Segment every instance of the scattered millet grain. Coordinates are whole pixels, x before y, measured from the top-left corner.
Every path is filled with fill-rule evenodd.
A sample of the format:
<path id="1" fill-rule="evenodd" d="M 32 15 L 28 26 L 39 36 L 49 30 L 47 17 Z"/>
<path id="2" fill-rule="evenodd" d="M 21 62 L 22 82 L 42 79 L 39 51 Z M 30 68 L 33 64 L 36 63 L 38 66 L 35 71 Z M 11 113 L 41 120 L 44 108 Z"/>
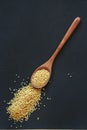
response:
<path id="1" fill-rule="evenodd" d="M 37 89 L 32 87 L 30 83 L 28 86 L 23 87 L 17 91 L 18 92 L 14 94 L 14 98 L 8 103 L 9 105 L 7 109 L 7 113 L 9 114 L 10 118 L 14 119 L 16 121 L 22 121 L 23 119 L 27 120 L 31 113 L 35 110 L 36 110 L 36 107 L 39 103 L 41 96 L 41 89 Z"/>
<path id="2" fill-rule="evenodd" d="M 5 103 L 6 101 L 7 100 L 2 101 Z"/>
<path id="3" fill-rule="evenodd" d="M 16 83 L 16 80 L 14 80 L 14 83 Z"/>
<path id="4" fill-rule="evenodd" d="M 48 80 L 49 80 L 50 76 L 49 70 L 48 72 L 46 69 L 40 69 L 42 70 L 37 70 L 32 76 L 31 81 L 32 85 L 38 87 L 38 88 L 45 85 Z"/>
<path id="5" fill-rule="evenodd" d="M 47 100 L 51 100 L 51 97 L 47 97 Z"/>
<path id="6" fill-rule="evenodd" d="M 18 76 L 18 74 L 15 75 Z"/>
<path id="7" fill-rule="evenodd" d="M 22 80 L 25 81 L 25 79 Z"/>
<path id="8" fill-rule="evenodd" d="M 70 78 L 72 78 L 72 75 L 70 75 Z"/>
<path id="9" fill-rule="evenodd" d="M 22 126 L 23 125 L 20 125 L 20 129 Z"/>
<path id="10" fill-rule="evenodd" d="M 41 118 L 37 117 L 37 121 L 38 120 Z"/>
<path id="11" fill-rule="evenodd" d="M 13 127 L 13 125 L 10 125 L 10 127 Z"/>
<path id="12" fill-rule="evenodd" d="M 72 76 L 69 72 L 67 75 L 71 78 L 72 78 Z"/>
<path id="13" fill-rule="evenodd" d="M 43 106 L 46 107 L 45 103 Z"/>
<path id="14" fill-rule="evenodd" d="M 11 88 L 8 89 L 11 91 Z"/>
<path id="15" fill-rule="evenodd" d="M 38 107 L 38 110 L 40 110 L 40 107 Z"/>
<path id="16" fill-rule="evenodd" d="M 18 78 L 20 78 L 19 74 L 17 77 Z"/>
<path id="17" fill-rule="evenodd" d="M 26 78 L 29 80 L 29 77 Z"/>
<path id="18" fill-rule="evenodd" d="M 70 74 L 71 73 L 67 73 L 68 77 Z"/>

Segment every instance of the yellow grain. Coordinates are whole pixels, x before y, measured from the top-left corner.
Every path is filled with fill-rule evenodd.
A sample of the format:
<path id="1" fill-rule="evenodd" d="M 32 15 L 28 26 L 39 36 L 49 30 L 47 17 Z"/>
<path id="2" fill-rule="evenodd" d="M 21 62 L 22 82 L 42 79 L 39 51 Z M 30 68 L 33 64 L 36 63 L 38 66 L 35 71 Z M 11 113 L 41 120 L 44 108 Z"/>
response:
<path id="1" fill-rule="evenodd" d="M 32 77 L 31 81 L 32 85 L 39 87 L 44 86 L 49 79 L 50 75 L 50 73 L 45 69 L 40 69 L 42 70 L 37 70 L 32 76 Z"/>
<path id="2" fill-rule="evenodd" d="M 36 111 L 36 107 L 39 102 L 39 101 L 41 97 L 41 89 L 39 89 L 33 88 L 29 83 L 29 85 L 22 88 L 18 90 L 18 92 L 14 94 L 14 98 L 8 103 L 10 104 L 8 108 L 7 109 L 7 113 L 9 113 L 10 117 L 11 118 L 15 120 L 16 121 L 22 121 L 24 119 L 26 120 L 35 109 Z"/>

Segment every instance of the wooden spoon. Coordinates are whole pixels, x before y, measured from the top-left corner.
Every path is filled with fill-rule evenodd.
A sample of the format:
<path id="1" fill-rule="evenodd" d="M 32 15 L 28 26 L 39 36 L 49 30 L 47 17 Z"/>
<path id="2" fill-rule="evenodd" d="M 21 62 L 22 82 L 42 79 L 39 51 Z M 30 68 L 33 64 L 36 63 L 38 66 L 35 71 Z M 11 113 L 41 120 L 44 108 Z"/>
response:
<path id="1" fill-rule="evenodd" d="M 52 70 L 52 67 L 54 60 L 61 50 L 69 38 L 76 28 L 80 22 L 80 17 L 76 17 L 78 18 L 75 18 L 73 22 L 67 31 L 62 40 L 53 54 L 49 59 L 48 61 L 47 61 L 36 69 L 33 73 L 32 75 L 30 80 L 32 85 L 34 86 L 33 87 L 37 88 L 41 88 L 45 86 L 48 82 L 50 78 Z M 33 85 L 32 81 L 32 77 L 34 73 L 35 75 L 36 70 L 37 71 L 43 69 L 49 70 L 48 71 L 50 75 L 49 78 L 48 78 L 46 83 L 44 85 L 40 86 Z"/>

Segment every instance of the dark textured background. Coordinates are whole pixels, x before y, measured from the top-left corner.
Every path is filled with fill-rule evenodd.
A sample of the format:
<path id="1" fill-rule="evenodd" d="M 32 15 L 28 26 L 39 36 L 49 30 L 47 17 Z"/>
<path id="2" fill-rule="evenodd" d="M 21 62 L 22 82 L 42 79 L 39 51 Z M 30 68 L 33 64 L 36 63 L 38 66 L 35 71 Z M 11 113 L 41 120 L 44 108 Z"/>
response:
<path id="1" fill-rule="evenodd" d="M 47 60 L 54 51 L 57 46 L 64 35 L 67 29 L 74 19 L 75 17 L 80 16 L 81 18 L 81 22 L 77 29 L 59 55 L 56 59 L 54 64 L 53 71 L 50 83 L 46 87 L 46 97 L 51 97 L 52 99 L 51 101 L 47 101 L 45 97 L 42 101 L 43 104 L 47 104 L 45 109 L 41 104 L 41 110 L 33 113 L 30 118 L 27 122 L 23 122 L 22 128 L 78 128 L 87 128 L 87 57 L 86 59 L 87 53 L 87 0 L 27 0 L 13 0 L 15 1 L 10 0 L 6 1 L 7 0 L 0 0 L 0 128 L 9 128 L 12 124 L 14 129 L 17 125 L 19 129 L 20 122 L 15 125 L 14 126 L 13 121 L 8 121 L 8 116 L 6 113 L 6 103 L 3 102 L 5 99 L 7 103 L 12 97 L 12 95 L 9 91 L 9 87 L 14 88 L 19 88 L 21 80 L 24 78 L 30 77 L 35 68 L 40 65 Z M 19 74 L 21 79 L 17 79 L 17 83 L 13 83 L 16 78 L 15 73 Z M 69 72 L 72 76 L 72 79 L 67 75 Z M 40 117 L 40 121 L 37 121 L 36 117 Z"/>

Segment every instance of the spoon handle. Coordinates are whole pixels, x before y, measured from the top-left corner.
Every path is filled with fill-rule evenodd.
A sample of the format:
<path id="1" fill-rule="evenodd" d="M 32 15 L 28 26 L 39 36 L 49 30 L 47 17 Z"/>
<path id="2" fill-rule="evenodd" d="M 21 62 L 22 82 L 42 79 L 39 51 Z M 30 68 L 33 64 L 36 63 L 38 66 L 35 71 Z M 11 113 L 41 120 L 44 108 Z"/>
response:
<path id="1" fill-rule="evenodd" d="M 73 22 L 67 31 L 62 40 L 53 54 L 50 58 L 49 60 L 53 63 L 54 60 L 61 50 L 69 38 L 76 28 L 80 22 L 80 17 L 76 17 L 78 18 L 75 18 Z"/>

